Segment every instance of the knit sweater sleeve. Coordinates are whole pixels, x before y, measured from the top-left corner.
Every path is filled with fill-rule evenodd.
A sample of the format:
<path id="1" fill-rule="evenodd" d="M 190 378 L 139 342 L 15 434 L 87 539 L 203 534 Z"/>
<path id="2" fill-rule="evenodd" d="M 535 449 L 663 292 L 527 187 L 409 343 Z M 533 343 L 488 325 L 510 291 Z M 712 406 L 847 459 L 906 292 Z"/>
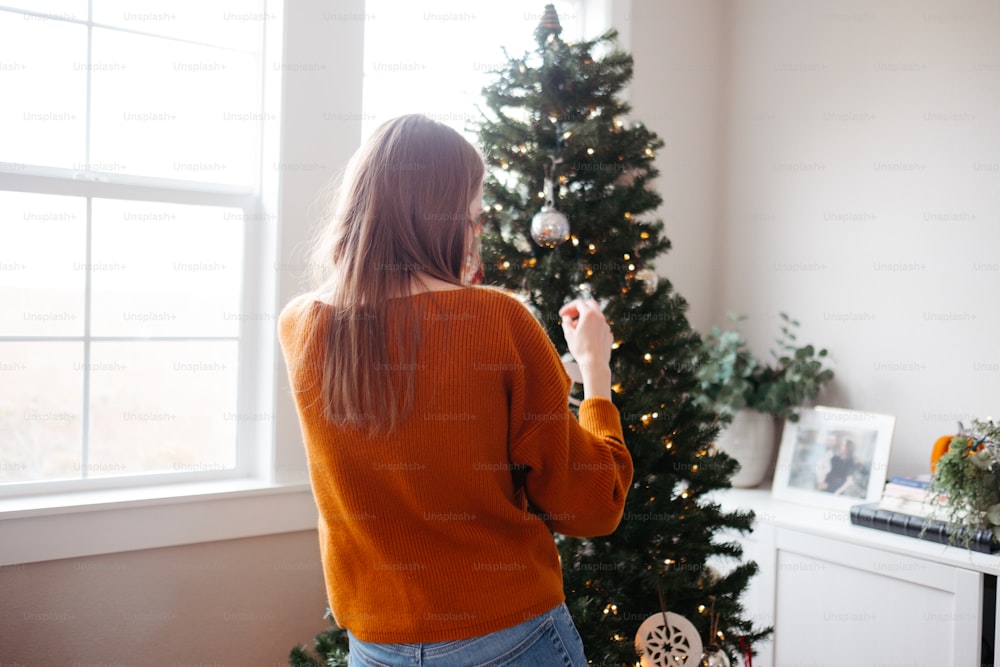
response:
<path id="1" fill-rule="evenodd" d="M 552 530 L 569 536 L 590 537 L 611 534 L 619 524 L 633 473 L 631 457 L 625 445 L 618 410 L 611 401 L 603 398 L 585 398 L 579 409 L 579 422 L 569 408 L 568 399 L 571 382 L 554 347 L 544 331 L 527 310 L 518 305 L 518 312 L 512 319 L 512 337 L 520 361 L 510 383 L 510 454 L 513 464 L 525 468 L 525 489 L 528 499 Z"/>

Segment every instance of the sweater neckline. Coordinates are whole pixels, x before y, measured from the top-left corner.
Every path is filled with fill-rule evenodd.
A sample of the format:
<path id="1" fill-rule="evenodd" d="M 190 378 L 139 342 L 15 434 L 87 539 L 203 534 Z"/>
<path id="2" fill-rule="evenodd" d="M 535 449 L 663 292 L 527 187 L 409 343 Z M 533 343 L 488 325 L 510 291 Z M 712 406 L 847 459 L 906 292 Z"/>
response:
<path id="1" fill-rule="evenodd" d="M 409 298 L 420 297 L 427 295 L 437 295 L 457 293 L 474 290 L 474 286 L 460 286 L 452 289 L 440 290 L 429 290 L 398 296 L 388 297 L 388 300 L 400 300 Z M 312 298 L 313 303 L 318 303 L 325 306 L 332 307 L 330 303 L 321 299 L 317 295 Z"/>

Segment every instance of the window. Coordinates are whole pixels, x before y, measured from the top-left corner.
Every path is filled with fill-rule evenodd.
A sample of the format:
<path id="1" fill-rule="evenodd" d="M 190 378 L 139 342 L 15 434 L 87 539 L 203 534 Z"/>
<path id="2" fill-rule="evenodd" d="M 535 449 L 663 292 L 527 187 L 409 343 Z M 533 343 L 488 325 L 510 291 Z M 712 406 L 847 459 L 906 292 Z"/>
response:
<path id="1" fill-rule="evenodd" d="M 275 174 L 262 160 L 275 119 L 267 96 L 277 89 L 274 73 L 265 64 L 264 38 L 271 15 L 265 0 L 173 0 L 169 3 L 129 0 L 51 0 L 43 4 L 25 0 L 0 6 L 0 313 L 0 495 L 245 477 L 259 469 L 259 452 L 273 429 L 269 397 L 255 382 L 259 369 L 273 366 L 266 343 L 274 326 L 271 279 L 264 270 L 273 225 L 263 196 Z"/>
<path id="2" fill-rule="evenodd" d="M 545 3 L 537 0 L 516 0 L 500 3 L 472 3 L 455 0 L 422 0 L 416 3 L 404 3 L 397 0 L 367 0 L 366 7 L 365 58 L 363 134 L 367 136 L 384 120 L 406 113 L 423 113 L 462 132 L 479 117 L 476 106 L 481 101 L 481 89 L 506 62 L 502 46 L 513 57 L 536 48 L 533 32 L 541 19 Z M 563 30 L 561 37 L 569 42 L 584 35 L 583 1 L 579 0 L 562 0 L 554 2 Z M 475 136 L 467 135 L 476 144 Z"/>

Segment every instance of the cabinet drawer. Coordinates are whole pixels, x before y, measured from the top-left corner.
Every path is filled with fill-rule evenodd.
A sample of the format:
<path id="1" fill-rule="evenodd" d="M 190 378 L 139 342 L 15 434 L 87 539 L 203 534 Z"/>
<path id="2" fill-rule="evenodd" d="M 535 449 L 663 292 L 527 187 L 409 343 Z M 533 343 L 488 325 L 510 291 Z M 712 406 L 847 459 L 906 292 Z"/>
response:
<path id="1" fill-rule="evenodd" d="M 983 580 L 981 573 L 781 528 L 776 531 L 775 586 L 775 665 L 830 665 L 903 665 L 915 667 L 969 666 L 979 664 Z"/>

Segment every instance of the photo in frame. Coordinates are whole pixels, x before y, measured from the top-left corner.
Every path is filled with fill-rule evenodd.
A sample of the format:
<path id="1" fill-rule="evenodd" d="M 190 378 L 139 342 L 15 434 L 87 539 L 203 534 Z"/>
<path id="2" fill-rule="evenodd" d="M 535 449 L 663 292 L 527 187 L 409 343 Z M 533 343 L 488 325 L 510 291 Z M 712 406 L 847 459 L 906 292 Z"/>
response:
<path id="1" fill-rule="evenodd" d="M 777 499 L 848 510 L 852 505 L 880 500 L 885 482 L 895 418 L 887 415 L 821 406 L 800 410 L 798 422 L 786 420 L 779 449 L 771 495 Z"/>

